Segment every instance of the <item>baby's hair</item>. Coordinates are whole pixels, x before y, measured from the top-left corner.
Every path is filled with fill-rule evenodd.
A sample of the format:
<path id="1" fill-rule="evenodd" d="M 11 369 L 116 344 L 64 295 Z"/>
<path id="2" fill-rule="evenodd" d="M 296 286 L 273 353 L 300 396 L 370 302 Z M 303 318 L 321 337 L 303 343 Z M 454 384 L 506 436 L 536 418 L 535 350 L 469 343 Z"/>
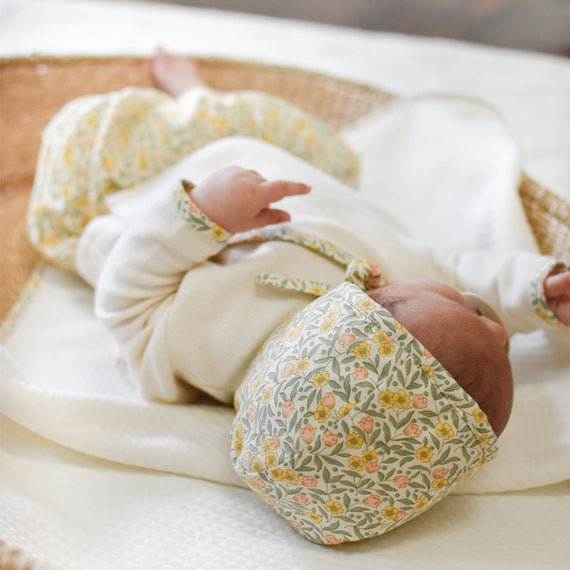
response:
<path id="1" fill-rule="evenodd" d="M 507 418 L 510 412 L 510 404 L 497 397 L 494 387 L 501 383 L 502 379 L 510 376 L 512 383 L 512 372 L 507 360 L 507 366 L 491 358 L 475 358 L 467 351 L 456 351 L 438 332 L 438 328 L 424 325 L 415 330 L 410 331 L 450 374 L 463 389 L 475 400 L 482 411 L 487 415 L 489 422 L 498 436 L 504 427 L 505 413 Z M 399 310 L 410 298 L 392 296 L 381 287 L 368 293 L 373 300 L 390 312 L 393 317 L 398 321 Z M 406 322 L 400 323 L 406 328 Z"/>
<path id="2" fill-rule="evenodd" d="M 388 311 L 395 318 L 395 314 L 399 306 L 400 306 L 408 301 L 408 297 L 399 297 L 387 294 L 384 288 L 378 288 L 368 292 L 368 294 L 376 303 L 380 305 Z"/>

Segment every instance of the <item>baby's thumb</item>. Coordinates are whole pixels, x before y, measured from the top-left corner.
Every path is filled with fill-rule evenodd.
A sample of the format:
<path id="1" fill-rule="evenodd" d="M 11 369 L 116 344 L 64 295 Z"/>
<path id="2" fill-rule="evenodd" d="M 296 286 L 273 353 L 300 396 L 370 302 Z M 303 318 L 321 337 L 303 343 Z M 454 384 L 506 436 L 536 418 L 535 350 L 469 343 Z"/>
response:
<path id="1" fill-rule="evenodd" d="M 290 221 L 291 218 L 288 212 L 282 210 L 265 208 L 266 209 L 261 210 L 257 216 L 253 220 L 252 229 L 264 227 L 268 225 L 276 224 Z"/>

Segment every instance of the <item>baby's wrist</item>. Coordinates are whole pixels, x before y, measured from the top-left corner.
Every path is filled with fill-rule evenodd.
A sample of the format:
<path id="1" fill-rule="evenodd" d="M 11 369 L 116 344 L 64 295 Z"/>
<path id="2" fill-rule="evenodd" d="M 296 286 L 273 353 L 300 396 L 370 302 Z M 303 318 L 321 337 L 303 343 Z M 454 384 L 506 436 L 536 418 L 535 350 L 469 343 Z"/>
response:
<path id="1" fill-rule="evenodd" d="M 570 266 L 556 260 L 551 260 L 542 266 L 535 275 L 530 284 L 530 288 L 531 302 L 535 312 L 541 320 L 548 324 L 561 327 L 567 326 L 557 315 L 551 306 L 545 289 L 546 283 L 548 278 L 558 274 L 569 270 Z"/>
<path id="2" fill-rule="evenodd" d="M 195 184 L 187 180 L 182 180 L 175 188 L 173 192 L 173 198 L 175 207 L 184 220 L 188 222 L 196 231 L 207 234 L 218 243 L 223 244 L 227 243 L 231 238 L 234 235 L 218 224 L 207 215 L 202 209 L 199 204 L 194 198 L 192 191 L 196 188 Z"/>

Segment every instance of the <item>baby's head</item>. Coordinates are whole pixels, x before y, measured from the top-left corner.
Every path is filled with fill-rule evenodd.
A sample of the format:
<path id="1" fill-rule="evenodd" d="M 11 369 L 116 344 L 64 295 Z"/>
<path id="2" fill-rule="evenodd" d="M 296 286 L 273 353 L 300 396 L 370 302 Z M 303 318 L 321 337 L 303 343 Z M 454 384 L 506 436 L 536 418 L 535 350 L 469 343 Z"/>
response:
<path id="1" fill-rule="evenodd" d="M 236 394 L 237 415 L 234 420 L 231 456 L 235 470 L 249 486 L 307 539 L 326 545 L 378 536 L 414 518 L 448 494 L 458 484 L 495 457 L 497 435 L 505 425 L 511 404 L 511 376 L 505 349 L 506 337 L 503 329 L 469 311 L 458 291 L 430 282 L 398 283 L 367 293 L 347 281 L 308 305 L 267 339 Z"/>
<path id="2" fill-rule="evenodd" d="M 391 313 L 395 320 L 402 324 L 444 367 L 464 390 L 477 402 L 482 411 L 486 413 L 488 420 L 497 436 L 503 432 L 510 415 L 513 397 L 513 382 L 511 368 L 507 355 L 508 335 L 500 323 L 476 312 L 459 291 L 447 285 L 432 281 L 402 281 L 369 291 L 368 296 Z"/>

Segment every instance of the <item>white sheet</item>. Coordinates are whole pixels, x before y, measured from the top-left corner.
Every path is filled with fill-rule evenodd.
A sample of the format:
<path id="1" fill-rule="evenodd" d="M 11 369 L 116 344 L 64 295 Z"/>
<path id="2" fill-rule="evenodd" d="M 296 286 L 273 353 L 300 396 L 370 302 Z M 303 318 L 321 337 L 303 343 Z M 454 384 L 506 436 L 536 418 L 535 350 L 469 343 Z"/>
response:
<path id="1" fill-rule="evenodd" d="M 568 557 L 564 525 L 570 500 L 569 484 L 523 493 L 452 497 L 397 532 L 366 543 L 332 549 L 316 547 L 296 536 L 247 490 L 197 479 L 121 466 L 58 446 L 2 417 L 2 513 L 0 536 L 41 559 L 65 568 L 186 568 L 345 567 L 349 563 L 365 568 L 455 568 L 476 545 L 477 559 L 469 562 L 468 568 L 501 567 L 513 562 L 520 568 L 562 568 Z M 499 107 L 521 147 L 525 170 L 553 189 L 570 198 L 569 134 L 562 119 L 569 113 L 569 66 L 562 59 L 465 45 L 460 43 L 335 29 L 320 26 L 173 7 L 123 4 L 109 6 L 86 3 L 5 1 L 0 4 L 0 55 L 30 54 L 33 50 L 59 54 L 148 53 L 167 36 L 166 47 L 185 52 L 260 60 L 310 68 L 383 86 L 406 95 L 449 90 L 480 96 Z M 30 382 L 42 386 L 45 358 L 60 371 L 57 387 L 70 393 L 87 392 L 134 398 L 131 386 L 117 378 L 105 335 L 90 314 L 91 293 L 71 277 L 50 269 L 8 345 Z M 114 415 L 113 422 L 82 434 L 64 428 L 97 419 L 75 409 L 75 416 L 37 425 L 47 414 L 38 390 L 18 384 L 24 403 L 3 397 L 3 403 L 27 415 L 28 424 L 55 441 L 63 437 L 67 446 L 92 445 L 82 451 L 117 460 L 121 454 L 140 452 L 140 441 L 115 440 L 103 447 L 104 436 L 121 428 L 121 414 Z M 193 457 L 192 471 L 202 478 L 231 481 L 234 474 L 213 456 L 204 462 L 189 438 L 172 439 L 172 430 L 161 431 L 153 420 L 145 434 L 165 469 L 180 472 L 179 466 Z M 231 410 L 219 410 L 217 427 L 206 435 L 222 443 Z M 545 465 L 543 483 L 559 479 L 561 463 L 555 476 Z M 558 440 L 568 443 L 569 428 L 559 425 Z M 5 373 L 9 365 L 1 365 L 3 389 L 11 390 Z M 44 359 L 32 358 L 34 345 Z M 179 418 L 181 431 L 191 427 Z M 75 380 L 79 371 L 83 380 L 79 386 Z M 501 535 L 504 528 L 509 528 L 508 538 Z M 149 457 L 137 456 L 142 465 Z M 526 398 L 534 398 L 529 387 Z"/>

